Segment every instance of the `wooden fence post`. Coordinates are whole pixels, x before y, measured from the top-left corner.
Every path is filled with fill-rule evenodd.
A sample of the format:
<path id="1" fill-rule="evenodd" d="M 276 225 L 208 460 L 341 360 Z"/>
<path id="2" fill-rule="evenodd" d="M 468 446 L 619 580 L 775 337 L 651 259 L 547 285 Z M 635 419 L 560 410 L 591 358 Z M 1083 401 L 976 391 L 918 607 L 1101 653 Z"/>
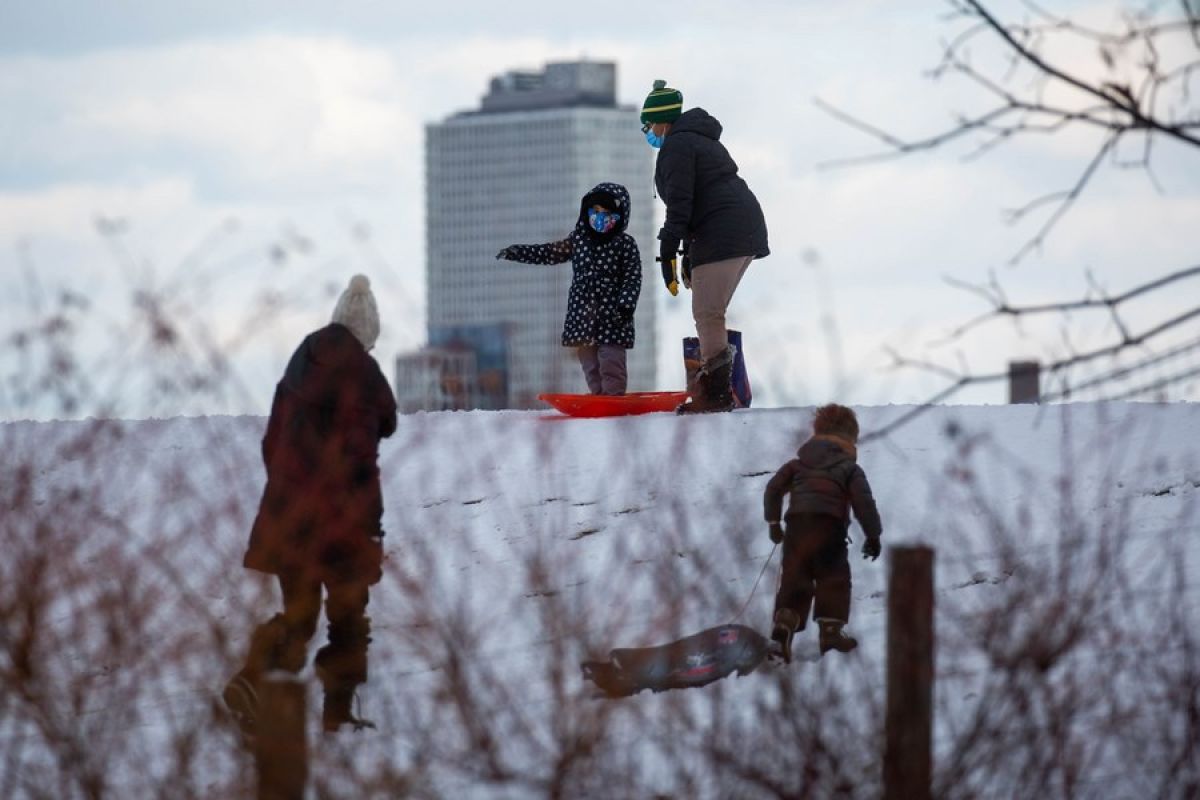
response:
<path id="1" fill-rule="evenodd" d="M 887 648 L 887 701 L 883 779 L 885 800 L 925 800 L 931 797 L 932 760 L 931 755 L 933 683 L 934 672 L 933 585 L 934 550 L 923 546 L 889 547 L 890 567 L 888 594 Z"/>
<path id="2" fill-rule="evenodd" d="M 308 776 L 308 756 L 306 736 L 306 685 L 292 675 L 270 672 L 260 683 L 258 725 L 255 747 L 255 760 L 257 775 L 257 800 L 302 800 Z"/>

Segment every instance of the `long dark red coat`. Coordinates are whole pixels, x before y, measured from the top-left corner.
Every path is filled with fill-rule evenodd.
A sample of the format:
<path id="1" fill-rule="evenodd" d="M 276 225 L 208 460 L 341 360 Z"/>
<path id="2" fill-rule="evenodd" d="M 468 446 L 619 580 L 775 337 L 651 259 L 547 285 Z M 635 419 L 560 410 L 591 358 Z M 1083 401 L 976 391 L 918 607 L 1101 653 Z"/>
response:
<path id="1" fill-rule="evenodd" d="M 335 322 L 307 336 L 294 353 L 276 389 L 262 451 L 268 478 L 244 560 L 245 567 L 272 574 L 309 577 L 323 581 L 377 581 L 380 576 L 383 508 L 378 466 L 378 442 L 396 430 L 397 412 L 394 396 L 376 361 L 347 328 Z"/>

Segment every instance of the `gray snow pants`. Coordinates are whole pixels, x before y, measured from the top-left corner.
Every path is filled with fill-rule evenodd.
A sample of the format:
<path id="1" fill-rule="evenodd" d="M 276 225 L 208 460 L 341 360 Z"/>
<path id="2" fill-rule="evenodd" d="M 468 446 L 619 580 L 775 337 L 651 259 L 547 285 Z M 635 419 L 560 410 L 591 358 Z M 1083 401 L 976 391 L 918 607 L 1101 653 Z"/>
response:
<path id="1" fill-rule="evenodd" d="M 626 349 L 617 345 L 603 344 L 601 345 L 585 345 L 577 348 L 577 353 L 589 390 L 592 394 L 613 395 L 625 395 L 627 380 Z"/>

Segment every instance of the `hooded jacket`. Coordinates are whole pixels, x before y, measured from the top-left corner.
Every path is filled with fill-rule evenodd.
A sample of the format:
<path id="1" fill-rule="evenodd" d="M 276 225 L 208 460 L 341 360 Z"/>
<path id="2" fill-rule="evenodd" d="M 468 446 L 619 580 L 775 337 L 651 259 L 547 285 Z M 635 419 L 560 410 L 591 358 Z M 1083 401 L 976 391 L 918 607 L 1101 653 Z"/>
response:
<path id="1" fill-rule="evenodd" d="M 383 508 L 377 460 L 379 440 L 393 434 L 397 424 L 396 404 L 391 390 L 378 365 L 347 327 L 333 323 L 307 336 L 293 354 L 276 389 L 262 449 L 267 481 L 244 560 L 246 567 L 277 575 L 303 573 L 322 580 L 377 578 Z"/>
<path id="2" fill-rule="evenodd" d="M 839 437 L 817 434 L 799 448 L 796 458 L 785 463 L 768 482 L 764 495 L 764 517 L 769 522 L 779 521 L 783 494 L 789 493 L 788 516 L 804 513 L 826 514 L 837 519 L 845 526 L 849 525 L 851 508 L 867 537 L 879 537 L 882 532 L 881 520 L 865 473 L 856 462 L 856 452 L 853 446 Z"/>
<path id="3" fill-rule="evenodd" d="M 656 191 L 666 204 L 666 218 L 658 238 L 662 240 L 677 239 L 688 245 L 693 268 L 738 256 L 766 257 L 769 253 L 767 229 L 761 208 L 755 196 L 743 179 L 738 176 L 738 167 L 719 140 L 722 130 L 720 122 L 701 108 L 692 108 L 685 112 L 673 123 L 657 156 L 655 172 Z"/>
<path id="4" fill-rule="evenodd" d="M 574 230 L 562 241 L 536 245 L 513 245 L 507 248 L 511 260 L 534 264 L 559 264 L 570 260 L 573 270 L 561 342 L 563 346 L 608 345 L 633 348 L 635 340 L 634 315 L 641 289 L 642 265 L 636 241 L 626 232 L 630 209 L 630 197 L 624 186 L 614 183 L 600 183 L 581 199 L 580 210 Z M 613 230 L 600 235 L 588 224 L 588 209 L 597 202 L 619 213 L 620 220 Z"/>

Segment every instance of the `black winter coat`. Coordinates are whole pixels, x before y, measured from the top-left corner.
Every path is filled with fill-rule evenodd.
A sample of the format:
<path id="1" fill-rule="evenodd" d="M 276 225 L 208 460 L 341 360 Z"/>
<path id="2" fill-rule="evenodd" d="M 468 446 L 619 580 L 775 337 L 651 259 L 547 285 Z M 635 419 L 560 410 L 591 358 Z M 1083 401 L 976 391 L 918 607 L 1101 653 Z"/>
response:
<path id="1" fill-rule="evenodd" d="M 641 290 L 642 266 L 636 241 L 626 231 L 630 209 L 630 197 L 624 186 L 614 183 L 600 183 L 582 198 L 576 226 L 566 239 L 552 243 L 533 245 L 513 245 L 506 249 L 509 259 L 532 264 L 559 264 L 571 260 L 573 272 L 561 341 L 563 346 L 573 347 L 604 344 L 632 348 L 635 341 L 634 314 Z M 598 199 L 621 215 L 620 223 L 606 234 L 597 234 L 588 224 L 588 210 Z"/>
<path id="2" fill-rule="evenodd" d="M 769 522 L 779 521 L 783 494 L 789 492 L 788 516 L 806 512 L 830 515 L 848 526 L 850 508 L 868 537 L 880 536 L 882 532 L 881 520 L 865 473 L 856 462 L 856 453 L 853 446 L 834 437 L 817 435 L 811 438 L 798 450 L 796 458 L 784 464 L 768 482 L 764 495 L 764 517 Z"/>
<path id="3" fill-rule="evenodd" d="M 379 440 L 394 434 L 398 420 L 394 396 L 376 361 L 346 327 L 333 323 L 307 336 L 292 356 L 276 389 L 262 451 L 268 478 L 243 563 L 246 567 L 273 574 L 312 578 L 327 582 L 354 580 L 374 582 L 380 578 L 383 505 L 377 461 Z"/>
<path id="4" fill-rule="evenodd" d="M 676 239 L 690 244 L 690 257 L 693 267 L 740 256 L 766 257 L 769 253 L 767 229 L 762 210 L 755 196 L 743 179 L 738 176 L 738 167 L 719 140 L 722 130 L 721 123 L 701 108 L 692 108 L 685 112 L 673 123 L 657 156 L 655 175 L 656 191 L 666 204 L 666 218 L 658 238 L 662 240 Z"/>

